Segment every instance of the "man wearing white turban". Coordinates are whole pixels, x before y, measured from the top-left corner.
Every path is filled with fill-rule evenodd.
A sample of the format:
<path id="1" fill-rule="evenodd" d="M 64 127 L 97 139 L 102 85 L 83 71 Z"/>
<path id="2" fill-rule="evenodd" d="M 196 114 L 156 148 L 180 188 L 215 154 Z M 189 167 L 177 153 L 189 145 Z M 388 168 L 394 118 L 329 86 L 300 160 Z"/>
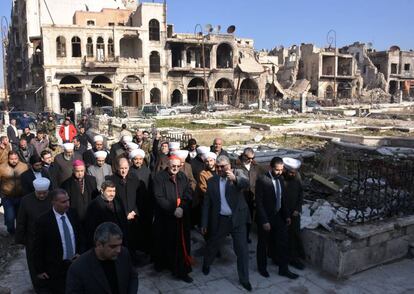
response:
<path id="1" fill-rule="evenodd" d="M 99 135 L 95 135 L 93 139 L 94 143 L 93 144 L 93 148 L 86 151 L 83 155 L 83 160 L 85 163 L 86 167 L 90 167 L 91 166 L 96 165 L 96 158 L 95 153 L 99 151 L 103 151 L 109 154 L 108 150 L 105 147 L 104 140 L 103 136 Z M 109 157 L 106 157 L 106 163 L 110 164 Z"/>
<path id="2" fill-rule="evenodd" d="M 96 179 L 97 185 L 97 189 L 100 190 L 102 184 L 105 180 L 106 175 L 107 176 L 111 176 L 112 174 L 112 169 L 110 165 L 105 162 L 108 155 L 109 154 L 105 151 L 101 150 L 94 153 L 94 157 L 96 158 L 96 163 L 93 165 L 88 167 L 87 170 L 87 174 L 95 177 Z"/>

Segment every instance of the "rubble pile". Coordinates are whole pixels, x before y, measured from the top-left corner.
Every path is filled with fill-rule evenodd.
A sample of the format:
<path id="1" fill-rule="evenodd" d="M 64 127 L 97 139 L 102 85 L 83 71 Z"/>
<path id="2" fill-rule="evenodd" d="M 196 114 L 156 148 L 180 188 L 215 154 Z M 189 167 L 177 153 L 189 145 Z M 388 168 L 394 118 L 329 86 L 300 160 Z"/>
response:
<path id="1" fill-rule="evenodd" d="M 383 89 L 379 88 L 374 88 L 376 89 L 366 90 L 368 89 L 363 89 L 361 94 L 360 101 L 362 103 L 389 103 L 391 100 L 391 95 L 384 91 Z"/>

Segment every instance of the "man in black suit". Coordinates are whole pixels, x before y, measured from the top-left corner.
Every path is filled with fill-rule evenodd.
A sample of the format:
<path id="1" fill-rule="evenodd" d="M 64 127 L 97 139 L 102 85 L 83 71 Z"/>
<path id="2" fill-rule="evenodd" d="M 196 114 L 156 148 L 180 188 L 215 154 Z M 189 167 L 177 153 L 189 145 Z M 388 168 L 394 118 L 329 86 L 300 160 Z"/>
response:
<path id="1" fill-rule="evenodd" d="M 11 142 L 12 148 L 13 150 L 17 150 L 19 143 L 19 135 L 16 124 L 16 119 L 10 119 L 10 124 L 7 128 L 7 136 L 9 139 L 10 144 Z"/>
<path id="2" fill-rule="evenodd" d="M 229 158 L 221 154 L 216 161 L 216 166 L 217 174 L 208 180 L 206 194 L 203 202 L 201 226 L 203 234 L 209 233 L 209 237 L 204 258 L 203 271 L 205 275 L 209 275 L 210 267 L 222 244 L 227 235 L 231 234 L 234 246 L 234 250 L 237 256 L 237 268 L 239 277 L 239 281 L 246 290 L 251 291 L 252 287 L 249 281 L 248 260 L 249 260 L 247 238 L 247 226 L 251 221 L 249 210 L 243 194 L 243 190 L 249 188 L 249 181 L 245 176 L 243 172 L 239 170 L 232 170 Z"/>
<path id="3" fill-rule="evenodd" d="M 30 156 L 30 169 L 21 174 L 21 181 L 22 185 L 23 195 L 26 195 L 31 193 L 35 191 L 33 184 L 33 181 L 38 178 L 46 178 L 50 180 L 48 170 L 42 166 L 42 159 L 37 154 Z"/>
<path id="4" fill-rule="evenodd" d="M 40 217 L 36 222 L 34 246 L 34 266 L 37 278 L 39 279 L 39 286 L 42 290 L 38 293 L 50 293 L 57 294 L 64 293 L 65 287 L 67 269 L 70 265 L 82 252 L 83 246 L 79 220 L 75 211 L 70 209 L 69 197 L 65 190 L 57 189 L 50 192 L 52 204 L 52 209 L 48 212 Z"/>
<path id="5" fill-rule="evenodd" d="M 114 223 L 107 222 L 100 225 L 96 230 L 94 236 L 95 248 L 91 249 L 83 254 L 70 266 L 67 277 L 66 294 L 92 293 L 107 293 L 130 294 L 136 294 L 138 290 L 138 275 L 133 265 L 127 249 L 122 246 L 123 235 L 121 229 Z"/>
<path id="6" fill-rule="evenodd" d="M 265 277 L 269 277 L 267 270 L 267 258 L 268 246 L 276 245 L 276 251 L 279 268 L 279 275 L 288 277 L 290 279 L 294 279 L 299 278 L 297 274 L 291 272 L 288 268 L 288 226 L 291 223 L 290 214 L 287 206 L 282 175 L 284 168 L 283 160 L 279 157 L 274 157 L 271 161 L 269 171 L 259 177 L 256 182 L 256 207 L 257 213 L 256 218 L 258 230 L 257 257 L 257 265 L 260 274 Z"/>
<path id="7" fill-rule="evenodd" d="M 122 230 L 124 237 L 127 235 L 128 224 L 124 209 L 120 199 L 116 197 L 116 189 L 115 184 L 111 181 L 107 180 L 102 183 L 101 188 L 101 194 L 90 203 L 87 209 L 84 227 L 86 232 L 88 248 L 92 248 L 94 244 L 94 234 L 97 227 L 101 224 L 107 222 L 111 222 L 117 224 Z"/>
<path id="8" fill-rule="evenodd" d="M 71 177 L 64 182 L 61 187 L 63 189 L 68 193 L 70 200 L 70 207 L 76 210 L 81 222 L 83 222 L 85 218 L 87 208 L 91 201 L 99 195 L 99 191 L 97 189 L 96 180 L 94 176 L 86 175 L 85 170 L 86 169 L 85 164 L 82 160 L 77 160 L 73 162 L 73 173 Z"/>

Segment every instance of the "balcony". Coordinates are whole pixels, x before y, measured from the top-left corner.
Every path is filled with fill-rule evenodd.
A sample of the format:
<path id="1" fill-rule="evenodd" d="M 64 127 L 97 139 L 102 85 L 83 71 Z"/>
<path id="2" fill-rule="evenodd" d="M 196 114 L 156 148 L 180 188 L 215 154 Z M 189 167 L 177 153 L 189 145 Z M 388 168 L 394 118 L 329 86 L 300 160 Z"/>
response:
<path id="1" fill-rule="evenodd" d="M 91 70 L 98 69 L 96 70 L 105 69 L 111 69 L 109 68 L 115 69 L 120 67 L 119 58 L 120 57 L 108 57 L 102 58 L 88 57 L 84 57 L 82 62 L 82 66 L 87 69 Z"/>

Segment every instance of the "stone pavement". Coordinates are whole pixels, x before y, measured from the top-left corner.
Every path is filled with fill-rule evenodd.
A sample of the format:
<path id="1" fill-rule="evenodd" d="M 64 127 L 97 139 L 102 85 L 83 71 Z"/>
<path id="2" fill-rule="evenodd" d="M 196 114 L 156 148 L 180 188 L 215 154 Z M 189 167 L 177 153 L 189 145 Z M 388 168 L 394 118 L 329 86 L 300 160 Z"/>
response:
<path id="1" fill-rule="evenodd" d="M 271 276 L 267 279 L 260 276 L 257 272 L 255 258 L 255 239 L 250 246 L 250 279 L 255 293 L 296 293 L 305 294 L 309 293 L 346 294 L 356 293 L 379 294 L 383 293 L 402 294 L 414 293 L 414 259 L 406 259 L 390 264 L 378 267 L 353 276 L 346 280 L 339 281 L 331 278 L 310 267 L 303 271 L 295 271 L 301 276 L 298 280 L 292 281 L 277 275 L 277 267 L 269 263 L 268 270 Z M 191 275 L 194 279 L 194 284 L 188 284 L 175 280 L 168 272 L 156 273 L 151 265 L 139 269 L 139 293 L 176 293 L 182 294 L 189 293 L 193 294 L 206 293 L 213 294 L 224 293 L 241 293 L 246 292 L 239 286 L 236 269 L 235 258 L 231 248 L 231 239 L 228 238 L 222 252 L 223 257 L 215 261 L 208 276 L 204 276 L 201 271 L 201 261 L 200 254 L 203 243 L 198 233 L 193 233 L 193 250 L 197 263 L 194 267 Z M 0 287 L 10 288 L 13 294 L 32 293 L 30 281 L 25 258 L 24 250 L 21 250 L 17 259 L 10 264 L 6 273 L 0 276 Z"/>

